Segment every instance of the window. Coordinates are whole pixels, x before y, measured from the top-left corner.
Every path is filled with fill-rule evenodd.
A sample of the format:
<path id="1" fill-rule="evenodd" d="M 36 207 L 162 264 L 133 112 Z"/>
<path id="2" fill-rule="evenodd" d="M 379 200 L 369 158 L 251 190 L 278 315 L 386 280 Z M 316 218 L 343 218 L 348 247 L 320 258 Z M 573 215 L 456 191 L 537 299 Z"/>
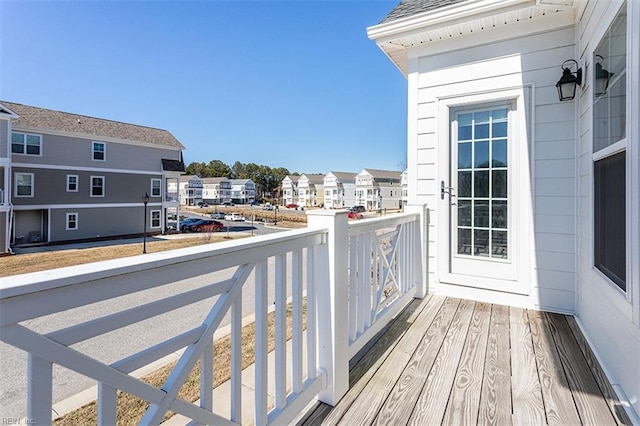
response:
<path id="1" fill-rule="evenodd" d="M 93 142 L 92 145 L 92 159 L 98 161 L 105 161 L 106 157 L 105 156 L 106 145 L 102 142 Z"/>
<path id="2" fill-rule="evenodd" d="M 67 192 L 77 192 L 78 190 L 78 175 L 68 175 L 67 174 L 66 179 Z"/>
<path id="3" fill-rule="evenodd" d="M 104 197 L 104 193 L 105 179 L 103 176 L 91 176 L 90 181 L 91 179 L 91 189 L 90 196 L 93 197 Z"/>
<path id="4" fill-rule="evenodd" d="M 12 133 L 12 153 L 28 155 L 41 156 L 41 141 L 42 139 L 40 135 L 29 134 L 21 133 Z"/>
<path id="5" fill-rule="evenodd" d="M 34 197 L 34 190 L 33 186 L 34 182 L 34 173 L 15 173 L 15 197 Z"/>
<path id="6" fill-rule="evenodd" d="M 626 129 L 627 120 L 626 101 L 626 33 L 627 35 L 626 3 L 620 11 L 596 48 L 594 55 L 594 63 L 598 64 L 593 71 L 594 92 L 593 101 L 594 126 L 593 151 L 594 195 L 594 266 L 619 287 L 622 291 L 626 291 L 626 151 L 627 144 Z M 595 90 L 596 86 L 605 87 L 596 80 L 603 77 L 603 68 L 608 72 L 609 80 L 606 90 Z"/>
<path id="7" fill-rule="evenodd" d="M 153 197 L 160 197 L 161 195 L 161 179 L 151 179 L 151 194 L 149 194 Z"/>
<path id="8" fill-rule="evenodd" d="M 78 228 L 78 213 L 67 213 L 66 216 L 66 230 L 77 230 Z"/>
<path id="9" fill-rule="evenodd" d="M 160 217 L 161 210 L 153 210 L 149 212 L 151 217 L 150 224 L 150 228 L 160 228 L 161 224 Z"/>

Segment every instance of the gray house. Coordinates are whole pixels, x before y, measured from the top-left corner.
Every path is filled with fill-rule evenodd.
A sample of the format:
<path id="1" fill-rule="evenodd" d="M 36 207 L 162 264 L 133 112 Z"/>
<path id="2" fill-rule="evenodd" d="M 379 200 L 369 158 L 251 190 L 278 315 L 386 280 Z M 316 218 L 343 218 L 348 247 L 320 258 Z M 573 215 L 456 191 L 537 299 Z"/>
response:
<path id="1" fill-rule="evenodd" d="M 182 156 L 183 145 L 168 131 L 8 102 L 0 101 L 0 253 L 10 252 L 10 247 L 38 243 L 52 243 L 141 234 L 146 220 L 147 232 L 160 234 L 165 228 L 168 211 L 176 212 L 179 206 L 177 194 L 169 191 L 170 184 L 177 188 L 177 179 L 184 171 Z M 148 195 L 146 206 L 142 201 Z"/>

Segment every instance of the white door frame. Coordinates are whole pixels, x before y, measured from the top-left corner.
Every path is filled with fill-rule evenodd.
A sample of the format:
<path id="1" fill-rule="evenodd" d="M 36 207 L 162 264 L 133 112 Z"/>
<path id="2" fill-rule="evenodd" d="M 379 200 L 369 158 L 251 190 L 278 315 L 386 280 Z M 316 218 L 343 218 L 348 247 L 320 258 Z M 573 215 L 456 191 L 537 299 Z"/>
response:
<path id="1" fill-rule="evenodd" d="M 531 294 L 532 267 L 535 263 L 534 255 L 535 251 L 531 245 L 533 238 L 533 182 L 531 170 L 534 156 L 530 129 L 533 122 L 532 84 L 489 92 L 459 94 L 438 98 L 438 140 L 437 213 L 437 234 L 438 238 L 437 251 L 438 263 L 437 274 L 439 283 L 525 295 Z M 509 147 L 514 152 L 509 157 L 515 161 L 508 167 L 515 172 L 511 177 L 511 193 L 518 195 L 509 208 L 518 215 L 518 224 L 509 230 L 515 235 L 509 240 L 514 242 L 510 253 L 516 263 L 514 274 L 507 279 L 477 275 L 470 269 L 467 274 L 453 273 L 451 267 L 451 218 L 449 197 L 440 198 L 440 182 L 444 181 L 446 186 L 450 186 L 451 164 L 450 146 L 451 142 L 451 120 L 455 109 L 472 106 L 480 107 L 502 101 L 513 102 L 515 108 L 509 118 L 509 126 L 514 128 L 514 138 Z"/>

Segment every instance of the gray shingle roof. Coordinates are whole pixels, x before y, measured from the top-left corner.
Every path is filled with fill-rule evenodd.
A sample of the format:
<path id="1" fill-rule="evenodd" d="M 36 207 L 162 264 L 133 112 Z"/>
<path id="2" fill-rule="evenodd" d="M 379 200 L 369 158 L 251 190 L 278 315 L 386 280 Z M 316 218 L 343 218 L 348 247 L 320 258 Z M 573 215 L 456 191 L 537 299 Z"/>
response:
<path id="1" fill-rule="evenodd" d="M 380 23 L 382 24 L 419 14 L 425 12 L 448 6 L 466 1 L 467 0 L 402 0 Z"/>
<path id="2" fill-rule="evenodd" d="M 184 149 L 183 145 L 169 132 L 165 130 L 86 116 L 52 110 L 4 101 L 0 101 L 0 103 L 15 112 L 19 117 L 14 123 L 14 127 L 18 128 L 22 125 L 27 127 L 44 130 L 53 130 L 102 137 L 107 137 L 136 142 L 142 142 L 172 148 Z"/>
<path id="3" fill-rule="evenodd" d="M 329 172 L 331 173 L 340 181 L 355 181 L 355 176 L 359 173 L 355 172 L 344 172 L 333 171 Z"/>
<path id="4" fill-rule="evenodd" d="M 374 179 L 379 180 L 381 179 L 386 180 L 400 180 L 401 178 L 402 172 L 398 171 L 380 170 L 372 169 L 368 168 L 363 170 L 372 175 Z"/>
<path id="5" fill-rule="evenodd" d="M 325 175 L 323 174 L 309 174 L 305 173 L 304 176 L 307 177 L 307 178 L 310 183 L 317 184 L 322 184 Z"/>

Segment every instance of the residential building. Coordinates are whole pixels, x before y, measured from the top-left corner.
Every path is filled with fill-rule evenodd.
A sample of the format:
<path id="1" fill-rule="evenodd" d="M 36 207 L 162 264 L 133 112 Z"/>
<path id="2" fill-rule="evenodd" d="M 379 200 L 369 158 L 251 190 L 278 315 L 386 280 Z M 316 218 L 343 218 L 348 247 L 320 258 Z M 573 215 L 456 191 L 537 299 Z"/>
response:
<path id="1" fill-rule="evenodd" d="M 255 201 L 255 183 L 250 179 L 234 179 L 230 180 L 232 188 L 231 189 L 231 199 L 233 203 L 238 204 L 249 204 Z"/>
<path id="2" fill-rule="evenodd" d="M 407 174 L 406 169 L 403 173 L 402 171 L 401 179 L 401 183 L 402 205 L 403 210 L 406 205 L 407 207 L 408 199 L 408 187 Z"/>
<path id="3" fill-rule="evenodd" d="M 10 246 L 38 243 L 51 243 L 143 234 L 145 222 L 149 233 L 161 232 L 165 229 L 168 212 L 178 209 L 177 195 L 169 189 L 171 184 L 175 185 L 184 168 L 182 157 L 183 146 L 169 131 L 9 102 L 0 100 L 0 253 L 8 253 Z M 146 207 L 142 200 L 146 193 L 149 197 Z M 144 220 L 145 210 L 148 217 Z"/>
<path id="4" fill-rule="evenodd" d="M 203 184 L 202 192 L 203 202 L 210 204 L 221 204 L 231 202 L 232 183 L 227 177 L 211 177 L 209 178 L 202 178 L 202 186 Z"/>
<path id="5" fill-rule="evenodd" d="M 197 206 L 198 204 L 203 202 L 203 188 L 204 186 L 202 178 L 196 175 L 184 175 L 179 177 L 179 190 L 180 204 L 187 206 Z"/>
<path id="6" fill-rule="evenodd" d="M 327 209 L 338 209 L 347 208 L 356 205 L 355 186 L 355 177 L 357 173 L 353 172 L 344 172 L 332 171 L 326 174 L 323 179 L 324 195 L 324 207 Z"/>
<path id="7" fill-rule="evenodd" d="M 366 210 L 394 209 L 398 209 L 402 207 L 401 172 L 384 170 L 364 169 L 355 176 L 356 205 L 363 205 Z"/>
<path id="8" fill-rule="evenodd" d="M 302 207 L 316 207 L 324 204 L 324 198 L 323 181 L 324 175 L 320 174 L 302 174 L 299 178 L 298 183 L 299 205 Z"/>
<path id="9" fill-rule="evenodd" d="M 282 205 L 285 206 L 289 204 L 298 204 L 299 200 L 298 189 L 298 184 L 299 176 L 295 175 L 286 175 L 282 182 L 282 193 L 283 201 Z"/>
<path id="10" fill-rule="evenodd" d="M 508 1 L 405 1 L 401 2 L 381 23 L 368 29 L 368 34 L 407 78 L 408 101 L 408 156 L 407 179 L 409 204 L 427 204 L 430 210 L 429 263 L 429 291 L 438 294 L 574 315 L 614 387 L 637 421 L 640 406 L 640 166 L 640 1 L 588 1 L 570 0 Z"/>

